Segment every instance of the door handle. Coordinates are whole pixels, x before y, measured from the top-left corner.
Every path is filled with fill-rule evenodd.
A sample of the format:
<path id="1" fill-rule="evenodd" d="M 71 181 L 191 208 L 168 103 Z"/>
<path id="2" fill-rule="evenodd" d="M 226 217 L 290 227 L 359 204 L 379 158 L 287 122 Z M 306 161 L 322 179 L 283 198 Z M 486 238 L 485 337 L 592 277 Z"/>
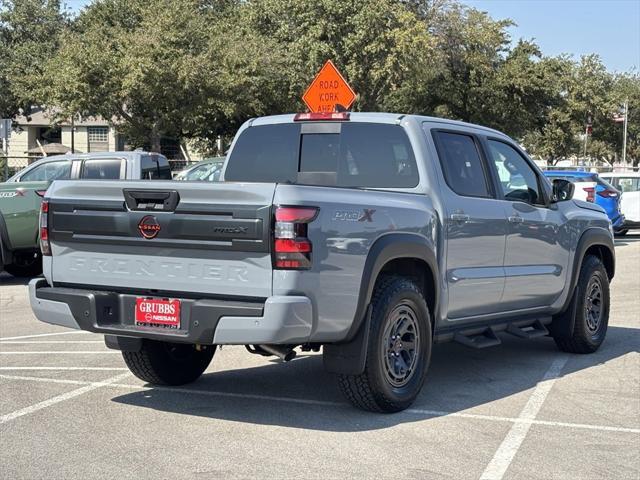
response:
<path id="1" fill-rule="evenodd" d="M 523 223 L 524 220 L 523 219 L 520 215 L 513 215 L 508 217 L 508 221 L 512 223 Z"/>
<path id="2" fill-rule="evenodd" d="M 450 215 L 450 219 L 453 221 L 465 223 L 469 221 L 469 215 L 461 213 L 454 213 Z"/>

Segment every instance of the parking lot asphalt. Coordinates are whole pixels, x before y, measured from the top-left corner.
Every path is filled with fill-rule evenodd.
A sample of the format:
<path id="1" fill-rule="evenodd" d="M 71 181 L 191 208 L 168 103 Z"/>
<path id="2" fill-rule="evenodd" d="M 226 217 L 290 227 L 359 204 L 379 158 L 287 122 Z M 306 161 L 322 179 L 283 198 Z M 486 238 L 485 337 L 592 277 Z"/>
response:
<path id="1" fill-rule="evenodd" d="M 435 346 L 427 384 L 411 410 L 389 416 L 354 410 L 341 396 L 334 378 L 323 370 L 320 354 L 303 354 L 288 364 L 248 354 L 243 347 L 225 347 L 217 352 L 210 368 L 198 382 L 182 388 L 150 387 L 129 374 L 119 353 L 106 349 L 101 336 L 46 325 L 36 320 L 29 309 L 26 282 L 0 274 L 0 479 L 251 478 L 278 479 L 354 478 L 397 479 L 640 479 L 640 234 L 629 235 L 616 241 L 617 272 L 612 285 L 612 304 L 608 336 L 600 351 L 591 355 L 569 355 L 559 352 L 550 338 L 527 341 L 504 335 L 502 346 L 476 351 L 453 343 Z"/>

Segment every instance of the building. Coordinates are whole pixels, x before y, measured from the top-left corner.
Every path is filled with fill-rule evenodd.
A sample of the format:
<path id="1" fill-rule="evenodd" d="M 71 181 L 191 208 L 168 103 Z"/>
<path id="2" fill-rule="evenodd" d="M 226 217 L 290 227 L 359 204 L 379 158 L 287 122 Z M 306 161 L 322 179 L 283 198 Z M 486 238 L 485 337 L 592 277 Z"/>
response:
<path id="1" fill-rule="evenodd" d="M 8 146 L 9 167 L 19 167 L 26 166 L 30 161 L 43 156 L 42 150 L 46 150 L 47 145 L 56 144 L 57 150 L 65 149 L 79 153 L 122 150 L 124 146 L 124 142 L 106 120 L 99 117 L 77 117 L 72 125 L 70 121 L 64 121 L 52 126 L 54 120 L 53 115 L 43 110 L 35 110 L 28 116 L 19 116 L 15 118 Z"/>

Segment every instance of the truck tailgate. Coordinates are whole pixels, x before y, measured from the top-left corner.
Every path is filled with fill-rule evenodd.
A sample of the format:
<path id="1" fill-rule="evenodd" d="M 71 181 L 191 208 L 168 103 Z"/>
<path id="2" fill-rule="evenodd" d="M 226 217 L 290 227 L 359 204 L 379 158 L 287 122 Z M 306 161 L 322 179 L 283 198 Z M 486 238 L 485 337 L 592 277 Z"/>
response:
<path id="1" fill-rule="evenodd" d="M 271 206 L 276 184 L 259 183 L 225 184 L 178 182 L 158 182 L 124 181 L 55 181 L 47 193 L 49 204 L 49 233 L 53 255 L 50 281 L 59 285 L 82 285 L 115 290 L 204 293 L 214 295 L 265 298 L 272 294 L 272 265 L 270 252 Z"/>

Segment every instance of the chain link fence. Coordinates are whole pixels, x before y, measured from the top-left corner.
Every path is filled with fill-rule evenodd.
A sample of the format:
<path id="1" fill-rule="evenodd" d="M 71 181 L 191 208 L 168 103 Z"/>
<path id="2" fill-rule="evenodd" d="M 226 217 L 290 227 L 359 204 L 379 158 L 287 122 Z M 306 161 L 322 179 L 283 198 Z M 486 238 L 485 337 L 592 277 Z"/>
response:
<path id="1" fill-rule="evenodd" d="M 16 173 L 24 168 L 38 159 L 39 158 L 34 157 L 22 156 L 12 156 L 6 157 L 0 153 L 0 182 L 6 181 Z"/>

